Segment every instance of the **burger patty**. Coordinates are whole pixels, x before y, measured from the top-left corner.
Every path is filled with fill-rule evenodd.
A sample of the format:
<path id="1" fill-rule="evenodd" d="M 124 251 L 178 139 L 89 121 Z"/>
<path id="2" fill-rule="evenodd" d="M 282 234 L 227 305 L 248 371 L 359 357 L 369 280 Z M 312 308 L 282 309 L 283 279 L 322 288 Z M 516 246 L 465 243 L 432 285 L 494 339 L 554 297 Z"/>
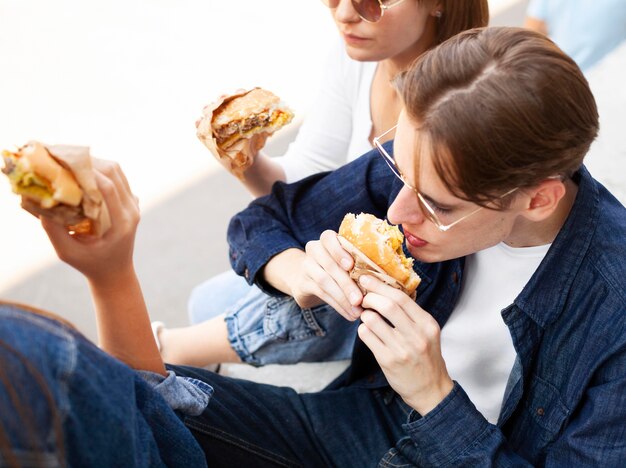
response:
<path id="1" fill-rule="evenodd" d="M 4 156 L 4 162 L 5 164 L 3 168 L 2 167 L 2 172 L 6 175 L 10 174 L 15 170 L 16 166 L 14 161 L 13 158 Z"/>
<path id="2" fill-rule="evenodd" d="M 218 146 L 222 146 L 224 142 L 231 139 L 235 134 L 242 135 L 256 128 L 260 128 L 268 126 L 271 121 L 271 115 L 266 112 L 252 115 L 240 120 L 234 120 L 225 125 L 214 129 L 215 134 Z"/>

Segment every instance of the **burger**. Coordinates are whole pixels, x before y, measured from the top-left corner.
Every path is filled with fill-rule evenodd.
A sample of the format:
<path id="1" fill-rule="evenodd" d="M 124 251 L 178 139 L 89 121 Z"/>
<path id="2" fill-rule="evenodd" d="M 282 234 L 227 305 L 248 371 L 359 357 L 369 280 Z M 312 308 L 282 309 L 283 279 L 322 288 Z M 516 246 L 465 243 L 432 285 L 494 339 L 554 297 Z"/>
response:
<path id="1" fill-rule="evenodd" d="M 242 91 L 228 96 L 224 96 L 212 104 L 205 107 L 203 115 L 197 124 L 197 136 L 222 164 L 237 175 L 241 177 L 243 173 L 253 162 L 254 155 L 261 149 L 265 142 L 266 138 L 293 120 L 294 114 L 276 95 L 269 91 L 258 87 L 248 91 Z"/>
<path id="2" fill-rule="evenodd" d="M 415 291 L 421 280 L 413 269 L 413 259 L 405 256 L 403 249 L 404 237 L 397 226 L 392 225 L 370 214 L 363 213 L 356 215 L 348 212 L 339 227 L 338 238 L 343 248 L 351 254 L 354 259 L 354 265 L 349 275 L 357 282 L 361 275 L 371 275 L 394 287 L 403 291 L 411 297 L 415 299 Z"/>
<path id="3" fill-rule="evenodd" d="M 64 226 L 72 233 L 101 236 L 110 226 L 109 213 L 96 183 L 88 148 L 76 146 L 47 146 L 34 140 L 14 151 L 3 150 L 2 154 L 4 162 L 2 171 L 8 178 L 14 192 L 22 197 L 22 207 L 37 217 L 44 216 Z"/>

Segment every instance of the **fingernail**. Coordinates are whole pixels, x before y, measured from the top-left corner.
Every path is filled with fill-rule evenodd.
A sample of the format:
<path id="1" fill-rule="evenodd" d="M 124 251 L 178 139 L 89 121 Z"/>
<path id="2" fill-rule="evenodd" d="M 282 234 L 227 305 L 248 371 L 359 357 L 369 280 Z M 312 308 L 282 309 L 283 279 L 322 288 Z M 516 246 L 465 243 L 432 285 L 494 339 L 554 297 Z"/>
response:
<path id="1" fill-rule="evenodd" d="M 351 267 L 351 263 L 348 259 L 344 258 L 341 261 L 341 265 L 342 265 L 344 269 L 349 270 Z"/>
<path id="2" fill-rule="evenodd" d="M 352 315 L 356 318 L 358 318 L 362 312 L 364 310 L 360 307 L 355 307 L 354 305 L 351 309 L 352 311 Z"/>
<path id="3" fill-rule="evenodd" d="M 367 286 L 372 283 L 369 277 L 365 276 L 361 276 L 359 279 L 360 284 L 366 287 Z"/>
<path id="4" fill-rule="evenodd" d="M 355 292 L 351 293 L 349 297 L 352 304 L 358 304 L 361 299 L 361 295 L 358 293 Z"/>

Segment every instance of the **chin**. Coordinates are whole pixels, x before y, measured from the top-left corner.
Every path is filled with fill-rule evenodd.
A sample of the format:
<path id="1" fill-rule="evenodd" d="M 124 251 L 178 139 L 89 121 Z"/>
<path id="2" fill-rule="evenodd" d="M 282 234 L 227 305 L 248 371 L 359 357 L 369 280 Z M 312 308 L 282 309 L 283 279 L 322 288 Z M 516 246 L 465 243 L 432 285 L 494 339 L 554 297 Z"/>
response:
<path id="1" fill-rule="evenodd" d="M 411 256 L 415 259 L 420 262 L 427 263 L 432 263 L 441 262 L 460 257 L 454 252 L 447 252 L 437 251 L 430 248 L 429 249 L 430 245 L 425 247 L 421 248 L 414 247 L 407 243 L 406 246 Z"/>
<path id="2" fill-rule="evenodd" d="M 350 58 L 356 61 L 362 62 L 366 62 L 379 61 L 380 59 L 377 54 L 373 54 L 373 53 L 365 49 L 356 47 L 346 44 L 345 43 L 345 48 L 346 52 Z"/>

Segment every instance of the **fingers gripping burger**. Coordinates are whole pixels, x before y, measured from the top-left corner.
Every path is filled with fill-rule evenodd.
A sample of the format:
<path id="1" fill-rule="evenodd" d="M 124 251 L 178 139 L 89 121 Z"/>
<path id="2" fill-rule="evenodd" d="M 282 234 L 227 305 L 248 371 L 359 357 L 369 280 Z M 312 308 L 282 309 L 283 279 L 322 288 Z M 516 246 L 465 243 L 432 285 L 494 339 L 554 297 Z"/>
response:
<path id="1" fill-rule="evenodd" d="M 406 257 L 402 249 L 404 237 L 397 226 L 390 225 L 384 220 L 379 219 L 372 215 L 363 213 L 356 215 L 348 212 L 339 227 L 338 236 L 341 245 L 353 256 L 355 264 L 349 275 L 358 283 L 358 278 L 363 275 L 372 275 L 392 286 L 403 291 L 411 297 L 415 299 L 415 291 L 421 280 L 413 269 L 413 259 Z"/>
<path id="2" fill-rule="evenodd" d="M 22 207 L 37 217 L 44 216 L 66 227 L 70 232 L 100 236 L 110 227 L 109 213 L 96 183 L 88 148 L 76 146 L 47 146 L 39 142 L 31 141 L 14 152 L 3 150 L 4 167 L 1 171 L 8 176 L 14 192 L 22 196 Z"/>
<path id="3" fill-rule="evenodd" d="M 290 122 L 293 118 L 293 112 L 275 95 L 269 91 L 257 87 L 251 90 L 238 92 L 229 96 L 225 96 L 205 108 L 202 116 L 197 125 L 197 136 L 226 168 L 241 178 L 243 173 L 253 162 L 253 156 L 263 147 L 266 138 Z"/>

